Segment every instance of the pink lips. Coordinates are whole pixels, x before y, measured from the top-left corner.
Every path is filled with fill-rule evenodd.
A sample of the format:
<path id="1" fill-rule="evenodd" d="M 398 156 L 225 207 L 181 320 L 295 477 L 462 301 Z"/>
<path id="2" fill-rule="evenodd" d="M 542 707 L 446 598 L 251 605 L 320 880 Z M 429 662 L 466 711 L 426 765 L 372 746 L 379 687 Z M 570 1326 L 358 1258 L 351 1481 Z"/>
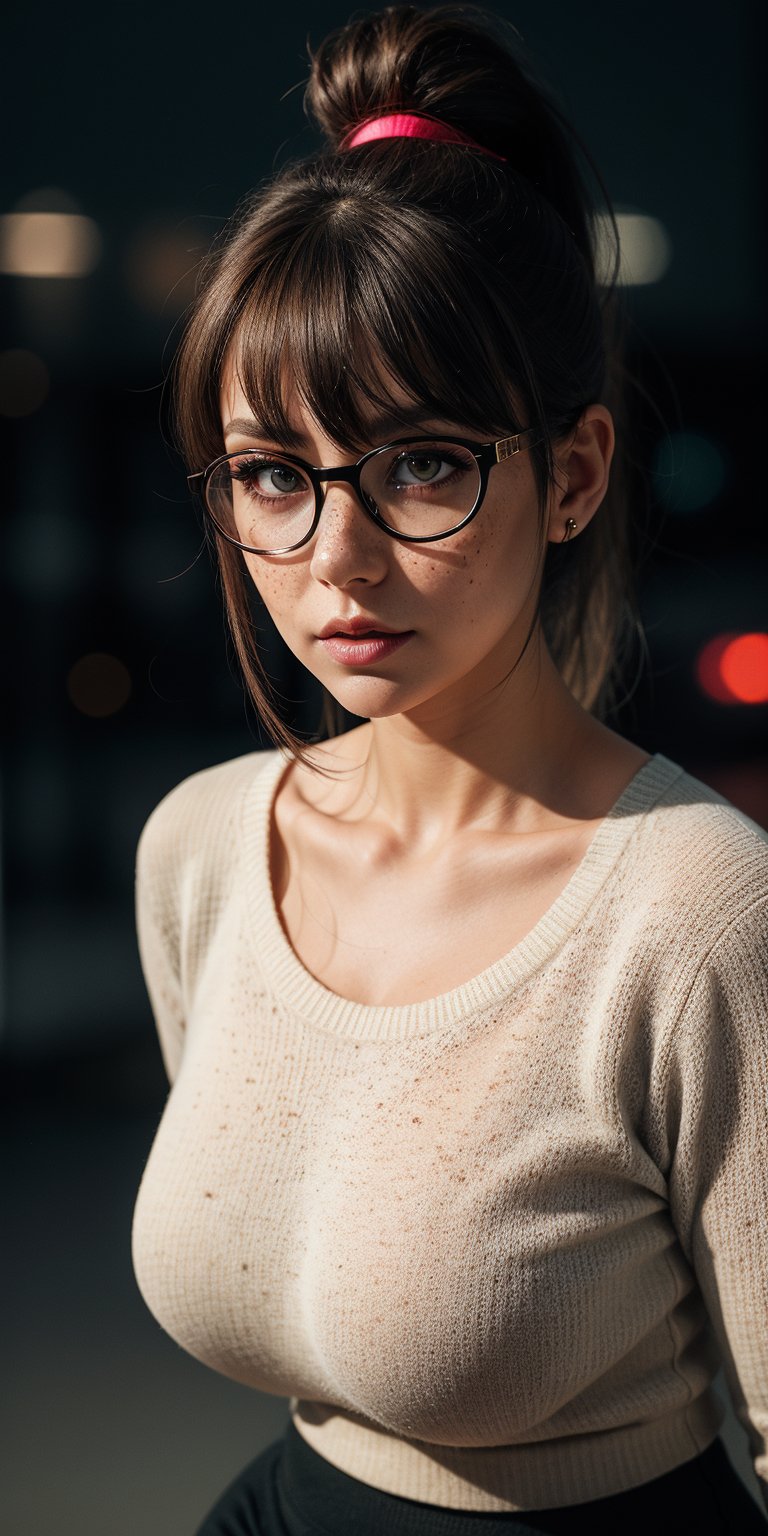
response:
<path id="1" fill-rule="evenodd" d="M 377 617 L 359 613 L 346 616 L 335 616 L 325 624 L 319 632 L 318 638 L 325 639 L 339 634 L 357 637 L 359 634 L 392 635 L 406 633 L 401 631 L 394 631 L 391 627 L 380 621 Z"/>
<path id="2" fill-rule="evenodd" d="M 333 659 L 344 665 L 353 666 L 365 666 L 389 656 L 407 642 L 413 635 L 413 630 L 397 634 L 361 634 L 357 636 L 349 634 L 333 634 L 321 639 L 320 642 Z"/>

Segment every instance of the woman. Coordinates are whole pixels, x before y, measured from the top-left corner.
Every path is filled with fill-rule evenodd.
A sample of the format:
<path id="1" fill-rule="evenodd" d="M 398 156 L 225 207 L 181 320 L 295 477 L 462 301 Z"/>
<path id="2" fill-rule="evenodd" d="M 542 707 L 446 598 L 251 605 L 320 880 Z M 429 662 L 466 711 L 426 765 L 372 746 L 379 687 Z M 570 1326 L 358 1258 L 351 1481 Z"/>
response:
<path id="1" fill-rule="evenodd" d="M 768 1481 L 768 1095 L 765 955 L 768 837 L 746 817 L 662 755 L 648 753 L 603 724 L 632 607 L 626 506 L 612 469 L 617 363 L 606 351 L 611 303 L 595 281 L 591 210 L 565 124 L 482 15 L 397 6 L 335 33 L 315 55 L 307 101 L 329 141 L 324 155 L 289 167 L 244 210 L 211 264 L 182 344 L 175 377 L 181 442 L 217 548 L 229 618 L 249 684 L 277 745 L 188 778 L 150 816 L 137 855 L 141 955 L 172 1090 L 144 1174 L 134 1217 L 134 1268 L 148 1307 L 185 1350 L 233 1379 L 292 1400 L 289 1430 L 242 1471 L 198 1533 L 421 1533 L 673 1530 L 684 1519 L 700 1533 L 758 1531 L 765 1523 L 717 1439 L 724 1411 L 710 1383 L 723 1362 L 760 1478 Z M 271 704 L 249 621 L 248 590 L 256 591 L 290 650 L 361 725 L 310 746 L 290 734 Z"/>

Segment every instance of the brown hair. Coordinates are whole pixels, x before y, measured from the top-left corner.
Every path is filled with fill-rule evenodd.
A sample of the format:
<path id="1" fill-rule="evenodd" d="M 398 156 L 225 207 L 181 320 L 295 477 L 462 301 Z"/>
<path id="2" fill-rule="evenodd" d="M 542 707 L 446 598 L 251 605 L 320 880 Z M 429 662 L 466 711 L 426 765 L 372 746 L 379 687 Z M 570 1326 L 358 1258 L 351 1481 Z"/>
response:
<path id="1" fill-rule="evenodd" d="M 367 360 L 377 359 L 426 411 L 490 436 L 536 426 L 544 439 L 531 453 L 538 490 L 543 554 L 547 497 L 555 472 L 554 445 L 575 428 L 586 405 L 602 398 L 621 423 L 620 351 L 612 284 L 599 285 L 595 270 L 593 203 L 579 168 L 579 155 L 600 189 L 611 222 L 610 204 L 591 161 L 498 22 L 473 6 L 445 5 L 426 11 L 399 4 L 342 28 L 323 41 L 313 57 L 305 104 L 328 140 L 325 153 L 289 165 L 240 207 L 209 257 L 174 367 L 176 434 L 190 470 L 200 469 L 224 452 L 219 400 L 223 367 L 231 354 L 256 417 L 278 442 L 287 432 L 283 393 L 286 361 L 303 400 L 324 430 L 339 446 L 366 445 L 363 402 L 393 410 Z M 539 617 L 552 658 L 578 702 L 601 718 L 615 703 L 626 643 L 641 629 L 634 590 L 630 519 L 620 460 L 615 458 L 609 490 L 599 514 L 566 548 L 548 543 L 533 630 Z M 273 742 L 306 762 L 302 744 L 279 717 L 255 642 L 246 568 L 241 553 L 214 533 L 230 629 L 249 692 Z M 438 117 L 505 158 L 506 164 L 474 149 L 411 139 L 375 141 L 345 152 L 339 144 L 365 117 L 402 107 Z M 333 729 L 333 706 L 324 723 Z"/>

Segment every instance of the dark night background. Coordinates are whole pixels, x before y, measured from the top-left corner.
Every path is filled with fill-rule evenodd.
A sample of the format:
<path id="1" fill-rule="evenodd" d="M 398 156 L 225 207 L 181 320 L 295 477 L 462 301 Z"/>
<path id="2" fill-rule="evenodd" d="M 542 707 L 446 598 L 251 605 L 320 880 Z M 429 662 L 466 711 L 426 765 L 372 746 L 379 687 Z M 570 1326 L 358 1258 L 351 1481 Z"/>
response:
<path id="1" fill-rule="evenodd" d="M 2 1064 L 6 1259 L 3 1268 L 6 1380 L 0 1530 L 15 1536 L 186 1536 L 227 1481 L 284 1427 L 288 1402 L 251 1393 L 197 1364 L 160 1331 L 138 1295 L 129 1259 L 132 1204 L 168 1089 L 135 949 L 133 863 L 140 828 L 163 793 L 195 770 L 254 749 L 262 743 L 225 636 L 220 595 L 161 411 L 162 384 L 201 256 L 239 199 L 284 160 L 316 146 L 301 109 L 307 43 L 349 18 L 344 5 L 289 3 L 274 10 L 137 3 L 14 6 L 5 19 L 3 269 L 0 279 L 0 461 L 4 494 L 3 622 L 6 665 L 2 791 Z M 651 471 L 653 545 L 639 587 L 651 658 L 630 700 L 611 723 L 645 748 L 669 755 L 768 827 L 768 666 L 756 640 L 736 678 L 744 696 L 713 698 L 700 678 L 704 648 L 722 636 L 768 635 L 767 563 L 761 548 L 765 435 L 763 145 L 765 7 L 757 0 L 574 6 L 567 0 L 505 0 L 494 9 L 514 22 L 599 163 L 618 209 L 660 220 L 669 241 L 669 265 L 656 281 L 626 288 L 633 321 L 632 362 L 665 419 L 643 412 L 641 440 Z M 8 271 L 8 215 L 38 211 L 81 214 L 96 223 L 101 249 L 85 276 L 25 276 Z M 318 726 L 320 695 L 272 637 L 268 664 L 296 726 Z M 724 1434 L 732 1458 L 753 1491 L 744 1434 L 731 1415 Z"/>

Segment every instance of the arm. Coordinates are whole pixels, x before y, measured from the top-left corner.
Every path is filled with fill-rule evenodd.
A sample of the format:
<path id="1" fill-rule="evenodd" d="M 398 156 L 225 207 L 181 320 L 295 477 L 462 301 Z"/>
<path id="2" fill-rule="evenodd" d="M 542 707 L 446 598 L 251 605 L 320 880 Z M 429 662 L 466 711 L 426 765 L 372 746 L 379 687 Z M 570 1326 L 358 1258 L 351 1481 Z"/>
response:
<path id="1" fill-rule="evenodd" d="M 145 825 L 138 843 L 136 865 L 136 920 L 139 951 L 144 978 L 153 1012 L 165 1068 L 170 1084 L 175 1081 L 183 1051 L 185 1028 L 180 972 L 180 940 L 177 893 L 175 889 L 172 830 L 160 804 Z"/>
<path id="2" fill-rule="evenodd" d="M 694 1271 L 717 1338 L 736 1415 L 747 1434 L 758 1480 L 768 1511 L 768 898 L 762 897 L 728 926 L 700 967 L 665 1054 L 664 1138 L 670 1154 L 669 1191 L 671 1215 L 683 1249 Z"/>

